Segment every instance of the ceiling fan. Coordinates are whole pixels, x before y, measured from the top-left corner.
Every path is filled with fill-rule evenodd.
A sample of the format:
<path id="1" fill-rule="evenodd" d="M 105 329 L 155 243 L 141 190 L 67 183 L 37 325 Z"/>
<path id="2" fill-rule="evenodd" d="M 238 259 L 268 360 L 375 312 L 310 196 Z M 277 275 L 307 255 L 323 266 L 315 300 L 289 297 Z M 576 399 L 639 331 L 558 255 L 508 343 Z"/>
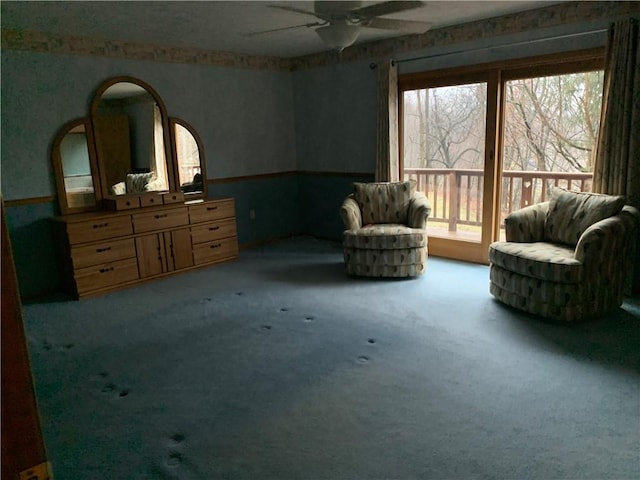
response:
<path id="1" fill-rule="evenodd" d="M 315 31 L 321 39 L 329 48 L 341 51 L 355 42 L 363 28 L 369 28 L 391 30 L 409 34 L 424 33 L 431 27 L 431 23 L 416 21 L 385 18 L 380 17 L 421 7 L 427 2 L 421 1 L 387 1 L 362 7 L 362 1 L 314 1 L 314 11 L 310 11 L 287 5 L 272 5 L 268 7 L 316 17 L 319 21 L 257 32 L 250 35 L 268 33 L 302 27 L 315 28 Z"/>

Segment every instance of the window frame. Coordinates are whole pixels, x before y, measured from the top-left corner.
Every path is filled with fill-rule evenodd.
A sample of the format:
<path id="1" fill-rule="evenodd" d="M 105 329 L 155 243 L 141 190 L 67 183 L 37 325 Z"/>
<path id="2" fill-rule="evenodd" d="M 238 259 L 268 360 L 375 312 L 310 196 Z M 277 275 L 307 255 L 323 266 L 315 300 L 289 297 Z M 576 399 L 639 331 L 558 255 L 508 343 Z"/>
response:
<path id="1" fill-rule="evenodd" d="M 511 80 L 603 70 L 605 65 L 605 47 L 599 47 L 575 51 L 533 56 L 486 63 L 398 75 L 398 98 L 402 99 L 405 91 L 476 82 L 487 82 L 486 131 L 483 204 L 482 210 L 483 216 L 481 241 L 478 243 L 434 237 L 430 237 L 430 251 L 435 255 L 488 264 L 488 245 L 499 238 L 500 228 L 500 198 L 503 146 L 503 136 L 505 100 L 504 90 L 506 82 Z M 399 137 L 399 177 L 404 178 L 404 120 L 403 101 L 399 101 L 398 121 Z"/>

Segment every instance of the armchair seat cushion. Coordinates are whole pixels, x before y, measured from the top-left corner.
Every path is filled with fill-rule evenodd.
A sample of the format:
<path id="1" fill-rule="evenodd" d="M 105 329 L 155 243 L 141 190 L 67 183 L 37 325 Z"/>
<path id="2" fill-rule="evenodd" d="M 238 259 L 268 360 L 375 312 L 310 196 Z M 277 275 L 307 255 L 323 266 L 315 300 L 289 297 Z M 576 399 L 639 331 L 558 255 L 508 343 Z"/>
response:
<path id="1" fill-rule="evenodd" d="M 424 229 L 411 228 L 400 224 L 377 224 L 373 225 L 368 225 L 361 228 L 344 231 L 343 240 L 344 247 L 368 250 L 381 249 L 388 250 L 412 248 L 424 248 L 427 244 L 427 236 Z"/>
<path id="2" fill-rule="evenodd" d="M 574 248 L 565 245 L 546 242 L 523 243 L 513 242 L 496 242 L 490 245 L 489 256 L 490 262 L 506 270 L 539 280 L 572 284 L 581 282 L 584 278 L 584 265 L 574 257 Z"/>

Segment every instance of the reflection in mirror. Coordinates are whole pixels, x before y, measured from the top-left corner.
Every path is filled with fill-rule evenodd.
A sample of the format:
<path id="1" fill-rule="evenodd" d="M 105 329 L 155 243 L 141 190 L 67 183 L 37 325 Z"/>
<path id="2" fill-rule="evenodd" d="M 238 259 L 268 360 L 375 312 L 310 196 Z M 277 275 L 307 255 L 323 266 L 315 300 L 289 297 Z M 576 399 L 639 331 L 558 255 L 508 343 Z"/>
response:
<path id="1" fill-rule="evenodd" d="M 193 197 L 206 195 L 205 186 L 206 177 L 204 165 L 204 155 L 200 140 L 196 132 L 191 126 L 180 120 L 172 119 L 172 124 L 175 141 L 178 176 L 179 180 L 180 190 L 186 194 Z"/>
<path id="2" fill-rule="evenodd" d="M 85 118 L 71 122 L 63 128 L 55 139 L 52 149 L 52 159 L 54 171 L 56 175 L 56 183 L 60 210 L 64 214 L 94 210 L 98 207 L 101 197 L 97 188 L 97 182 L 94 156 L 89 139 L 88 122 Z"/>
<path id="3" fill-rule="evenodd" d="M 139 84 L 123 81 L 115 83 L 104 90 L 92 109 L 92 119 L 95 133 L 97 153 L 104 181 L 105 193 L 109 195 L 132 194 L 155 191 L 168 191 L 170 187 L 167 170 L 167 159 L 164 135 L 162 109 L 152 94 Z"/>
<path id="4" fill-rule="evenodd" d="M 60 143 L 59 149 L 67 203 L 68 208 L 77 208 L 90 207 L 96 204 L 96 199 L 93 184 L 87 137 L 84 124 L 81 124 L 71 129 L 65 134 Z"/>

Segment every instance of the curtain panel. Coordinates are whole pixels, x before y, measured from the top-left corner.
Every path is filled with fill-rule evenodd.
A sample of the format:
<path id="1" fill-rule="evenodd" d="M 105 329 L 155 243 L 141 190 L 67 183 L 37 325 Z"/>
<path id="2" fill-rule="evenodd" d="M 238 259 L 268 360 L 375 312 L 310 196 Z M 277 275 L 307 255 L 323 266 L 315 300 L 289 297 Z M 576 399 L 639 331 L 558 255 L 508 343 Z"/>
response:
<path id="1" fill-rule="evenodd" d="M 601 123 L 595 162 L 593 192 L 627 196 L 628 203 L 640 208 L 640 43 L 638 19 L 630 18 L 613 23 L 609 29 L 605 60 L 605 72 Z"/>
<path id="2" fill-rule="evenodd" d="M 640 209 L 640 48 L 639 21 L 635 17 L 614 22 L 609 28 L 605 59 L 605 71 L 601 122 L 594 167 L 593 192 L 626 196 L 628 203 Z M 625 281 L 625 293 L 640 294 L 640 235 L 633 250 L 626 253 L 630 259 L 635 257 L 632 275 Z"/>
<path id="3" fill-rule="evenodd" d="M 398 122 L 398 77 L 397 66 L 390 60 L 379 63 L 377 82 L 377 150 L 375 176 L 375 182 L 399 181 L 399 145 Z"/>

